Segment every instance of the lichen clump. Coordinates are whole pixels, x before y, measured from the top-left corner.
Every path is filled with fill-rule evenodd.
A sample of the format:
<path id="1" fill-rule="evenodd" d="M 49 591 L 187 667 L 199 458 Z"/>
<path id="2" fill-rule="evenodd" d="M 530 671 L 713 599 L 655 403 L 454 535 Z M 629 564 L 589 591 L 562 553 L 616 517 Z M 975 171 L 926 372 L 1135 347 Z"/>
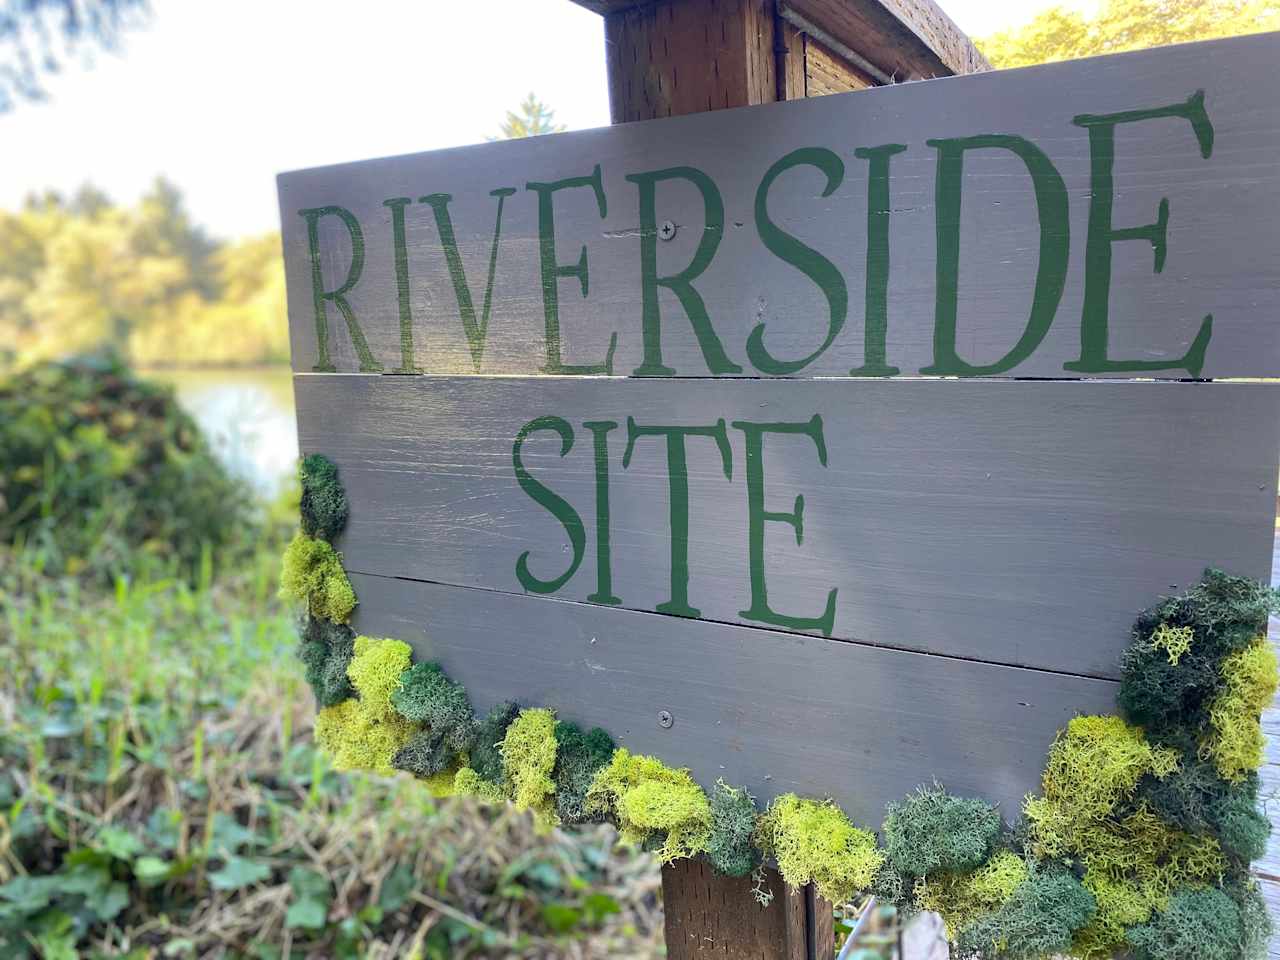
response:
<path id="1" fill-rule="evenodd" d="M 308 536 L 332 542 L 345 526 L 348 516 L 348 501 L 339 480 L 337 467 L 323 455 L 312 454 L 303 458 L 300 468 L 301 493 L 300 508 L 302 530 Z"/>
<path id="2" fill-rule="evenodd" d="M 664 863 L 707 851 L 711 826 L 711 810 L 708 798 L 686 770 L 670 768 L 654 757 L 631 754 L 626 748 L 618 748 L 610 762 L 596 776 L 587 794 L 587 812 L 613 816 L 625 841 L 653 850 Z"/>
<path id="3" fill-rule="evenodd" d="M 1264 639 L 1267 616 L 1277 608 L 1277 595 L 1264 586 L 1211 569 L 1197 586 L 1144 612 L 1134 626 L 1118 697 L 1122 716 L 1076 716 L 1050 747 L 1039 795 L 1026 798 L 1023 824 L 1011 830 L 991 803 L 951 795 L 936 783 L 887 808 L 881 849 L 874 834 L 857 826 L 833 803 L 783 793 L 761 814 L 747 789 L 719 782 L 709 796 L 687 771 L 616 746 L 606 731 L 557 720 L 553 710 L 500 702 L 478 721 L 465 690 L 432 661 L 413 664 L 411 648 L 397 640 L 356 636 L 343 624 L 356 603 L 337 554 L 325 539 L 299 534 L 287 551 L 282 590 L 308 602 L 308 615 L 299 651 L 319 705 L 314 734 L 337 768 L 411 772 L 436 796 L 463 795 L 531 810 L 540 825 L 611 819 L 624 840 L 655 852 L 663 862 L 704 854 L 723 875 L 747 876 L 771 856 L 790 886 L 814 885 L 819 895 L 840 905 L 864 890 L 874 892 L 903 911 L 939 912 L 958 959 L 1044 960 L 1061 954 L 1091 960 L 1131 953 L 1135 960 L 1261 960 L 1271 930 L 1268 914 L 1248 865 L 1265 850 L 1270 824 L 1258 808 L 1258 767 L 1263 745 L 1259 716 L 1277 689 L 1277 659 Z M 341 528 L 347 506 L 331 463 L 310 459 L 303 469 L 308 532 L 332 538 Z"/>
<path id="4" fill-rule="evenodd" d="M 803 799 L 794 794 L 784 794 L 774 800 L 759 823 L 759 834 L 762 848 L 777 860 L 781 874 L 788 884 L 798 887 L 813 882 L 819 894 L 834 903 L 843 903 L 851 899 L 857 891 L 868 888 L 886 858 L 877 848 L 874 834 L 856 827 L 835 803 Z"/>
<path id="5" fill-rule="evenodd" d="M 354 591 L 342 566 L 340 557 L 328 542 L 299 533 L 287 547 L 283 559 L 281 579 L 281 595 L 287 599 L 307 602 L 310 614 L 338 623 L 346 623 L 357 603 Z"/>

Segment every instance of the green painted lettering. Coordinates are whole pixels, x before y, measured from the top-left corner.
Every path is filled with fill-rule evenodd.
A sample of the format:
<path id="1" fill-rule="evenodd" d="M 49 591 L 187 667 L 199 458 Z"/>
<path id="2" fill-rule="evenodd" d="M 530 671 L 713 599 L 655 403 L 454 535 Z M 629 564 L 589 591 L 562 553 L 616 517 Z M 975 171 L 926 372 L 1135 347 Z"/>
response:
<path id="1" fill-rule="evenodd" d="M 886 144 L 876 147 L 854 149 L 855 156 L 869 161 L 867 204 L 867 239 L 865 293 L 864 358 L 862 366 L 850 370 L 850 376 L 884 377 L 898 375 L 899 367 L 888 365 L 886 353 L 887 321 L 887 299 L 890 263 L 889 224 L 891 206 L 890 197 L 890 158 L 908 149 L 903 144 Z"/>
<path id="2" fill-rule="evenodd" d="M 559 317 L 558 280 L 563 277 L 577 277 L 583 298 L 588 295 L 588 271 L 586 246 L 582 246 L 578 262 L 563 266 L 556 259 L 553 195 L 557 190 L 590 186 L 594 192 L 600 217 L 605 218 L 607 211 L 606 198 L 602 187 L 601 168 L 598 163 L 590 176 L 572 177 L 549 183 L 531 182 L 526 184 L 526 189 L 538 193 L 538 220 L 542 292 L 544 308 L 546 363 L 542 369 L 545 374 L 579 375 L 612 374 L 612 361 L 617 342 L 617 332 L 612 334 L 604 363 L 568 366 L 562 362 L 562 347 Z"/>
<path id="3" fill-rule="evenodd" d="M 518 484 L 533 500 L 546 509 L 560 522 L 569 538 L 573 554 L 569 567 L 559 576 L 551 580 L 539 579 L 529 569 L 530 551 L 525 551 L 516 561 L 516 577 L 526 591 L 547 594 L 556 592 L 566 584 L 581 564 L 585 550 L 585 529 L 579 514 L 570 504 L 528 473 L 522 461 L 522 447 L 525 440 L 532 433 L 547 429 L 558 434 L 561 440 L 560 454 L 562 458 L 571 450 L 574 440 L 573 427 L 561 417 L 542 416 L 528 422 L 518 432 L 513 445 L 513 465 Z"/>
<path id="4" fill-rule="evenodd" d="M 364 267 L 365 248 L 363 234 L 357 218 L 348 210 L 339 206 L 326 206 L 297 211 L 306 220 L 311 268 L 313 298 L 317 336 L 317 362 L 313 369 L 317 372 L 336 372 L 329 354 L 329 337 L 326 301 L 333 302 L 344 318 L 359 361 L 359 371 L 364 372 L 382 372 L 383 366 L 372 355 L 356 317 L 346 297 L 360 279 Z M 318 223 L 325 216 L 336 216 L 348 230 L 352 248 L 351 260 L 345 281 L 333 290 L 325 291 L 322 274 Z"/>
<path id="5" fill-rule="evenodd" d="M 401 366 L 392 371 L 397 374 L 415 374 L 423 372 L 415 363 L 412 328 L 412 317 L 404 208 L 413 202 L 410 197 L 386 199 L 382 204 L 391 210 L 392 216 L 393 250 L 400 324 Z"/>
<path id="6" fill-rule="evenodd" d="M 1215 134 L 1204 107 L 1204 91 L 1198 91 L 1185 102 L 1157 108 L 1100 115 L 1078 115 L 1072 120 L 1075 125 L 1088 128 L 1091 160 L 1091 193 L 1085 257 L 1085 287 L 1081 326 L 1081 359 L 1065 363 L 1063 369 L 1087 373 L 1184 369 L 1194 378 L 1200 375 L 1212 331 L 1212 313 L 1205 316 L 1188 351 L 1178 360 L 1111 359 L 1108 355 L 1109 311 L 1113 243 L 1128 240 L 1148 240 L 1153 248 L 1154 273 L 1162 273 L 1167 253 L 1168 198 L 1160 199 L 1156 222 L 1139 227 L 1113 228 L 1115 126 L 1157 118 L 1185 118 L 1191 125 L 1203 159 L 1210 158 Z"/>
<path id="7" fill-rule="evenodd" d="M 582 425 L 593 433 L 596 493 L 597 591 L 587 597 L 588 601 L 609 605 L 619 605 L 621 600 L 613 595 L 611 577 L 611 547 L 610 543 L 611 525 L 609 491 L 608 447 L 607 434 L 619 425 L 614 421 L 590 421 Z"/>
<path id="8" fill-rule="evenodd" d="M 691 283 L 709 267 L 722 238 L 724 226 L 724 206 L 719 190 L 709 176 L 693 167 L 675 167 L 641 174 L 628 175 L 626 179 L 637 184 L 639 195 L 642 308 L 643 363 L 633 371 L 636 376 L 676 376 L 676 369 L 664 365 L 661 344 L 661 319 L 658 295 L 659 287 L 665 287 L 676 295 L 690 322 L 710 371 L 715 374 L 740 373 L 742 368 L 729 359 L 711 323 L 704 302 Z M 704 205 L 704 228 L 692 260 L 684 270 L 670 276 L 657 276 L 656 184 L 670 179 L 684 179 L 699 189 Z"/>
<path id="9" fill-rule="evenodd" d="M 486 343 L 504 203 L 506 197 L 516 193 L 515 187 L 504 187 L 490 191 L 489 195 L 498 198 L 496 219 L 488 268 L 488 274 L 481 314 L 478 321 L 447 204 L 454 198 L 449 194 L 436 194 L 420 197 L 418 201 L 431 206 L 452 283 L 461 320 L 467 340 L 475 371 L 479 373 Z"/>
<path id="10" fill-rule="evenodd" d="M 1008 371 L 1023 361 L 1040 345 L 1052 322 L 1065 284 L 1069 251 L 1069 218 L 1067 192 L 1062 177 L 1047 156 L 1031 142 L 1022 137 L 1010 135 L 982 135 L 964 138 L 926 140 L 938 153 L 935 193 L 936 213 L 936 301 L 933 364 L 920 370 L 927 375 L 973 376 L 994 375 Z M 964 152 L 973 149 L 1006 149 L 1022 159 L 1029 172 L 1035 193 L 1040 231 L 1039 256 L 1030 317 L 1018 343 L 1002 358 L 987 365 L 974 365 L 963 360 L 957 355 L 956 334 L 960 240 L 960 220 Z"/>
<path id="11" fill-rule="evenodd" d="M 732 480 L 732 453 L 728 441 L 725 421 L 721 419 L 713 426 L 699 426 L 637 425 L 632 417 L 627 418 L 627 442 L 622 462 L 624 469 L 629 466 L 636 441 L 641 436 L 662 436 L 666 438 L 669 491 L 669 504 L 671 555 L 670 571 L 671 585 L 671 599 L 655 607 L 658 612 L 693 618 L 700 616 L 700 611 L 688 603 L 688 549 L 689 507 L 687 462 L 685 440 L 691 436 L 705 436 L 714 438 L 721 457 L 725 478 Z"/>
<path id="12" fill-rule="evenodd" d="M 755 196 L 755 216 L 757 231 L 766 248 L 777 257 L 797 268 L 819 288 L 827 302 L 829 318 L 826 336 L 821 345 L 806 357 L 794 360 L 779 360 L 769 353 L 763 342 L 765 323 L 761 322 L 751 332 L 747 341 L 747 354 L 753 365 L 763 373 L 780 375 L 793 374 L 803 369 L 829 348 L 842 328 L 847 316 L 848 290 L 841 273 L 827 258 L 778 227 L 770 217 L 767 204 L 768 193 L 774 182 L 782 173 L 796 166 L 813 166 L 825 175 L 826 184 L 820 196 L 829 197 L 842 183 L 845 170 L 843 162 L 833 151 L 822 148 L 801 148 L 786 155 L 771 166 L 762 179 Z"/>
<path id="13" fill-rule="evenodd" d="M 804 497 L 797 494 L 791 513 L 765 510 L 763 443 L 766 433 L 792 434 L 809 436 L 816 445 L 820 465 L 827 467 L 827 452 L 823 435 L 823 422 L 817 413 L 809 421 L 765 423 L 734 421 L 732 425 L 744 432 L 746 452 L 746 470 L 748 497 L 748 551 L 752 600 L 749 609 L 739 612 L 743 618 L 796 630 L 820 630 L 824 636 L 831 636 L 834 624 L 837 587 L 829 590 L 824 612 L 818 617 L 791 616 L 777 612 L 769 606 L 765 574 L 765 522 L 787 523 L 794 529 L 797 546 L 803 542 Z"/>

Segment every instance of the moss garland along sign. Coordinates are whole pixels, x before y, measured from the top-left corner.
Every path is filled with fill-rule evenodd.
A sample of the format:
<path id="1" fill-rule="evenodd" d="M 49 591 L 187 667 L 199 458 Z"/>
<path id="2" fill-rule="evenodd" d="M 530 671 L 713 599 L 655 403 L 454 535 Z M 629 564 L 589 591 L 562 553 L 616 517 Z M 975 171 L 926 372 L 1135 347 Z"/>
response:
<path id="1" fill-rule="evenodd" d="M 465 686 L 481 712 L 504 699 L 557 706 L 563 719 L 607 727 L 624 746 L 688 767 L 706 787 L 722 776 L 765 799 L 788 791 L 835 798 L 858 822 L 877 823 L 884 805 L 936 776 L 952 791 L 999 801 L 1010 819 L 1038 780 L 1053 735 L 1076 713 L 1111 713 L 1132 618 L 1157 597 L 1190 587 L 1207 565 L 1267 580 L 1273 534 L 1280 397 L 1273 385 L 1201 381 L 1280 374 L 1280 111 L 1273 91 L 1280 36 L 1268 35 L 288 173 L 279 181 L 302 449 L 336 462 L 351 508 L 338 548 L 360 602 L 352 624 L 362 634 L 403 639 Z"/>

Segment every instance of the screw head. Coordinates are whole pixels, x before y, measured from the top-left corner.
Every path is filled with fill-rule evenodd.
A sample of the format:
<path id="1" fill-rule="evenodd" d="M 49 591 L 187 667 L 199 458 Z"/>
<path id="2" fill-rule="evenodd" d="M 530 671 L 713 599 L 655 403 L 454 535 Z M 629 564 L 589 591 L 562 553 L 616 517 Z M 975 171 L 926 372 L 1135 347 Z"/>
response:
<path id="1" fill-rule="evenodd" d="M 667 220 L 662 222 L 658 229 L 658 234 L 659 238 L 665 241 L 671 240 L 676 234 L 677 228 L 673 221 Z"/>
<path id="2" fill-rule="evenodd" d="M 674 718 L 670 711 L 662 710 L 658 714 L 658 721 L 660 726 L 664 728 L 671 728 L 674 722 Z"/>

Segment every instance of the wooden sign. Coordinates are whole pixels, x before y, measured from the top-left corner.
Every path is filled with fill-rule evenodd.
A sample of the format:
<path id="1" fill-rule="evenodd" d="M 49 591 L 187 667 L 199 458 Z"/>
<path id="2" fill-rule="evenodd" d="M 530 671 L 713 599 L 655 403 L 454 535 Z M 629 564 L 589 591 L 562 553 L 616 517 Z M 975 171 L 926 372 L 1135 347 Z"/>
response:
<path id="1" fill-rule="evenodd" d="M 1076 712 L 1110 712 L 1130 622 L 1144 606 L 1195 581 L 1206 564 L 1265 579 L 1269 572 L 1280 439 L 1280 396 L 1271 384 L 1181 381 L 1276 376 L 1280 364 L 1280 110 L 1270 89 L 1280 36 L 1268 35 L 289 173 L 279 180 L 301 448 L 335 460 L 352 504 L 340 549 L 358 595 L 357 630 L 406 640 L 468 687 L 481 710 L 504 698 L 558 706 L 564 718 L 607 727 L 624 745 L 689 767 L 705 786 L 722 776 L 766 799 L 784 791 L 833 796 L 855 819 L 878 824 L 884 804 L 936 775 L 951 791 L 1002 800 L 1009 817 L 1036 782 L 1052 735 Z"/>

